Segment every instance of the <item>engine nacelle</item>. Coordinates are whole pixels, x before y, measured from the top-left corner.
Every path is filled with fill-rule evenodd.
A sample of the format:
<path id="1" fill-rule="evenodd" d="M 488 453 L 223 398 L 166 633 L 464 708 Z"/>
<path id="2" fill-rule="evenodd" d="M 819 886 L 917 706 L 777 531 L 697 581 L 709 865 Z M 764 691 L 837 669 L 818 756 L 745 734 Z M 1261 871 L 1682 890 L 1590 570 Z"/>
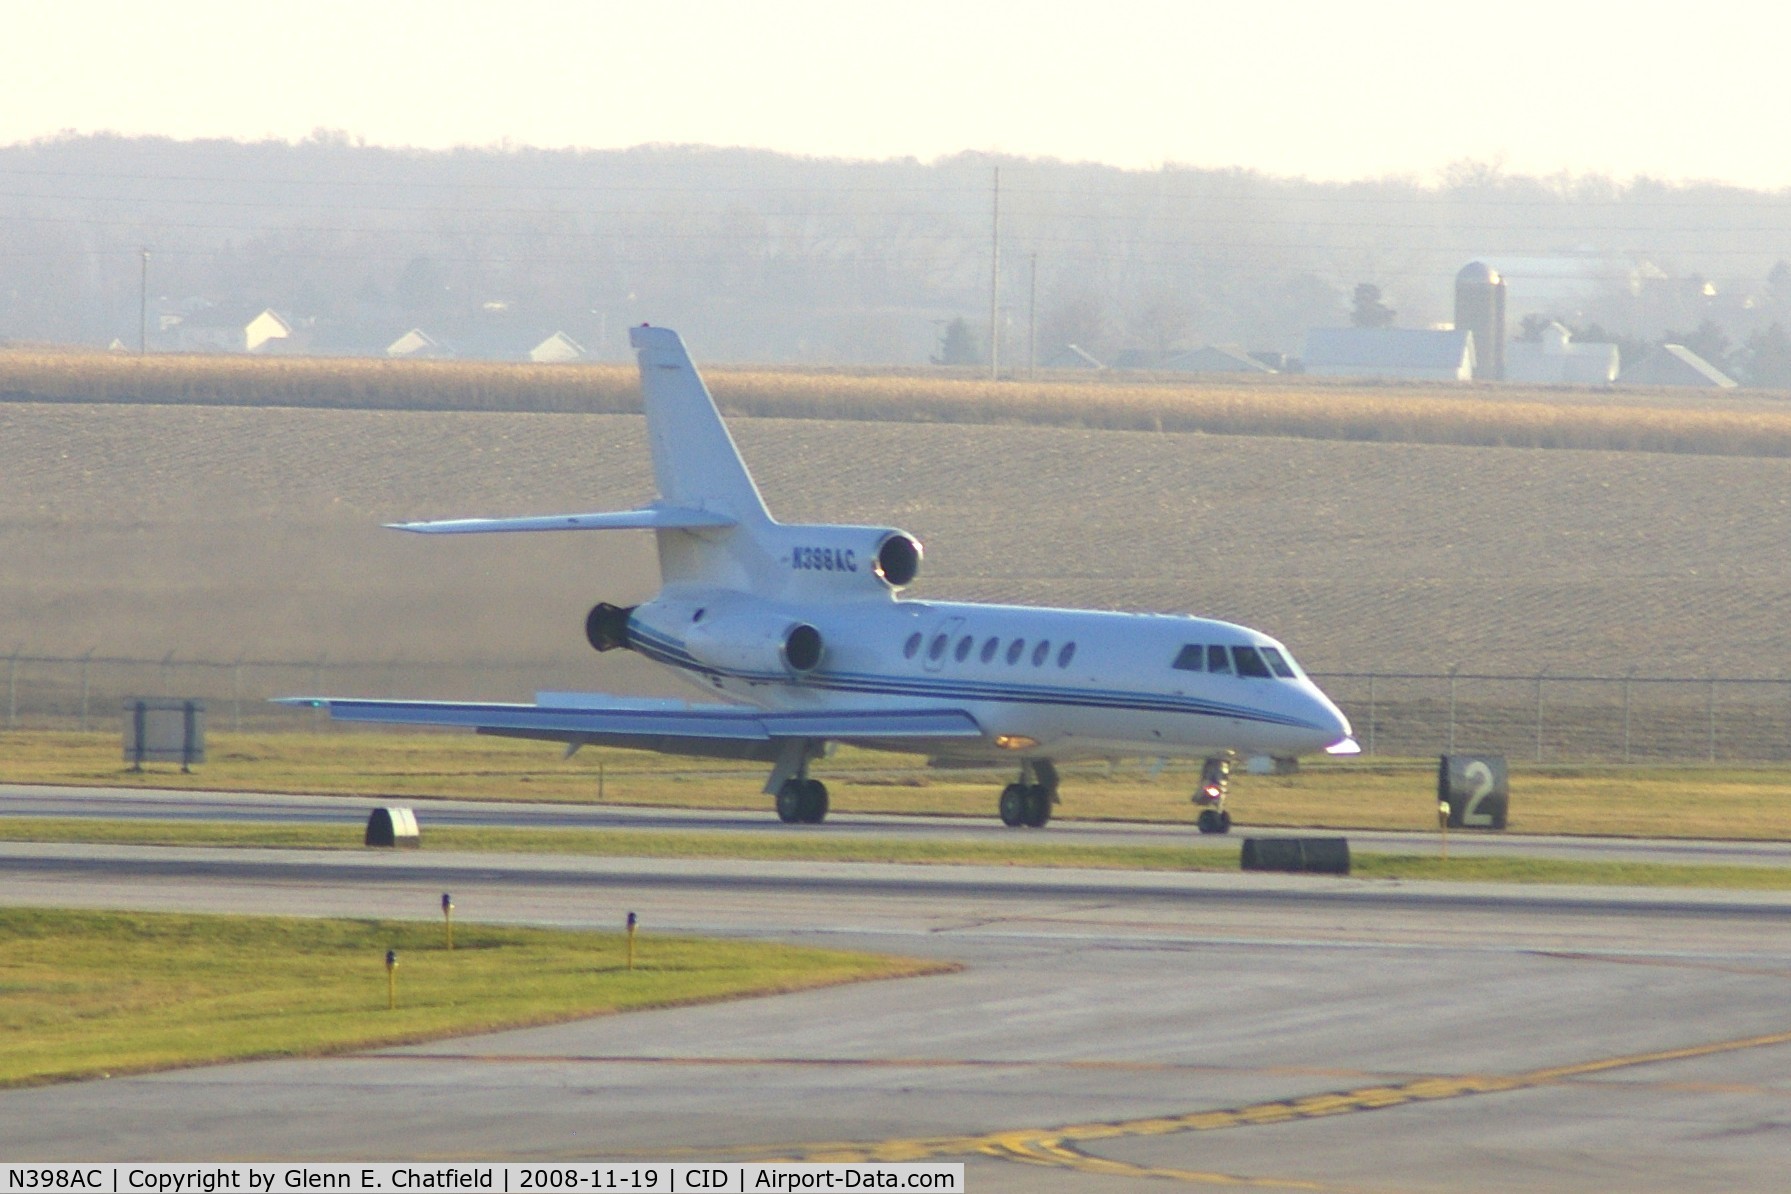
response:
<path id="1" fill-rule="evenodd" d="M 908 587 L 918 576 L 923 554 L 920 542 L 900 529 L 823 525 L 779 527 L 779 561 L 800 588 L 888 593 Z"/>
<path id="2" fill-rule="evenodd" d="M 585 627 L 587 639 L 595 650 L 602 652 L 629 646 L 628 620 L 636 607 L 618 607 L 608 602 L 602 602 L 592 608 L 587 617 Z"/>
<path id="3" fill-rule="evenodd" d="M 816 627 L 784 615 L 755 611 L 716 614 L 688 628 L 683 641 L 690 655 L 702 663 L 731 674 L 776 674 L 798 676 L 812 672 L 819 665 L 825 652 L 822 637 Z"/>

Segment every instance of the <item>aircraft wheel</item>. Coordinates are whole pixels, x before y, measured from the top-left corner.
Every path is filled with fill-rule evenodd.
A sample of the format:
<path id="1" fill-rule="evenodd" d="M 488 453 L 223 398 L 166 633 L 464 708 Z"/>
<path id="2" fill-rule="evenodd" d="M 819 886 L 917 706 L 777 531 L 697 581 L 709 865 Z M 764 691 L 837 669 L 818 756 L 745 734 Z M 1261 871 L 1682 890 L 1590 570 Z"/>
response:
<path id="1" fill-rule="evenodd" d="M 822 782 L 817 780 L 808 780 L 803 783 L 799 811 L 799 820 L 805 823 L 816 824 L 823 821 L 829 809 L 829 802 L 827 790 Z"/>
<path id="2" fill-rule="evenodd" d="M 1220 810 L 1217 814 L 1217 824 L 1216 833 L 1223 834 L 1229 833 L 1232 825 L 1232 820 L 1228 811 Z"/>
<path id="3" fill-rule="evenodd" d="M 1027 788 L 1017 783 L 1006 785 L 1001 794 L 999 804 L 1000 817 L 1004 825 L 1011 827 L 1018 827 L 1024 825 L 1027 808 Z"/>
<path id="4" fill-rule="evenodd" d="M 776 808 L 780 820 L 785 823 L 795 823 L 801 820 L 805 781 L 792 779 L 785 782 L 780 788 L 776 796 Z"/>
<path id="5" fill-rule="evenodd" d="M 1024 824 L 1029 827 L 1042 828 L 1048 823 L 1051 813 L 1051 798 L 1049 790 L 1044 785 L 1031 785 L 1025 789 L 1024 810 Z"/>
<path id="6" fill-rule="evenodd" d="M 1211 834 L 1225 832 L 1220 827 L 1220 815 L 1217 810 L 1208 808 L 1202 810 L 1197 819 L 1197 828 L 1201 834 Z"/>

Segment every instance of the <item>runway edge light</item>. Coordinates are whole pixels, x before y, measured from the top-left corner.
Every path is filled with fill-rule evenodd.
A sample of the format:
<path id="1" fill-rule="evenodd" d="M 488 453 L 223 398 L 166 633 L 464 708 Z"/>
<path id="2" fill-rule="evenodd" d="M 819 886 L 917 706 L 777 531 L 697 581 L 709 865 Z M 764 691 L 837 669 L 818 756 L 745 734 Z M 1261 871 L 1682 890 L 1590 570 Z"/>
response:
<path id="1" fill-rule="evenodd" d="M 395 1010 L 395 975 L 397 964 L 397 956 L 395 948 L 390 948 L 386 951 L 385 960 L 385 965 L 388 982 L 388 1010 Z"/>
<path id="2" fill-rule="evenodd" d="M 626 943 L 627 969 L 631 971 L 635 970 L 635 940 L 637 925 L 637 917 L 635 912 L 628 911 L 626 921 Z"/>

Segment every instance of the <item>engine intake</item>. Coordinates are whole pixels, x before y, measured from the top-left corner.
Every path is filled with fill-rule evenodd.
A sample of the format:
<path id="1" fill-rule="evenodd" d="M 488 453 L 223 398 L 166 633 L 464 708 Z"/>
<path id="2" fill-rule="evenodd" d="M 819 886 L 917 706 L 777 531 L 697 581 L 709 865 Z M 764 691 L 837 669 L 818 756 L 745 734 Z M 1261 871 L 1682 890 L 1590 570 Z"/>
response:
<path id="1" fill-rule="evenodd" d="M 683 644 L 691 656 L 703 664 L 735 675 L 805 675 L 817 669 L 825 654 L 824 638 L 814 626 L 767 612 L 712 616 L 688 630 Z"/>

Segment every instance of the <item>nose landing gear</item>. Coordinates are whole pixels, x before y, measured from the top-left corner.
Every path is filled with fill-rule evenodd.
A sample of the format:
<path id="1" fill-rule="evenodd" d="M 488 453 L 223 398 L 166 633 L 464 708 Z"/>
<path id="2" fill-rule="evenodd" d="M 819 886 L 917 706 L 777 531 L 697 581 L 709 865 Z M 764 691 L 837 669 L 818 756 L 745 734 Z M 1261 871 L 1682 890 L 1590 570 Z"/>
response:
<path id="1" fill-rule="evenodd" d="M 1003 824 L 1012 827 L 1043 827 L 1048 823 L 1053 806 L 1057 800 L 1058 776 L 1053 764 L 1047 760 L 1027 760 L 1022 762 L 1019 781 L 1006 786 L 1001 793 L 998 809 Z"/>
<path id="2" fill-rule="evenodd" d="M 1228 789 L 1231 764 L 1227 758 L 1211 757 L 1204 761 L 1199 787 L 1191 799 L 1201 810 L 1197 819 L 1197 828 L 1201 834 L 1225 834 L 1231 830 L 1231 817 L 1224 807 Z"/>

